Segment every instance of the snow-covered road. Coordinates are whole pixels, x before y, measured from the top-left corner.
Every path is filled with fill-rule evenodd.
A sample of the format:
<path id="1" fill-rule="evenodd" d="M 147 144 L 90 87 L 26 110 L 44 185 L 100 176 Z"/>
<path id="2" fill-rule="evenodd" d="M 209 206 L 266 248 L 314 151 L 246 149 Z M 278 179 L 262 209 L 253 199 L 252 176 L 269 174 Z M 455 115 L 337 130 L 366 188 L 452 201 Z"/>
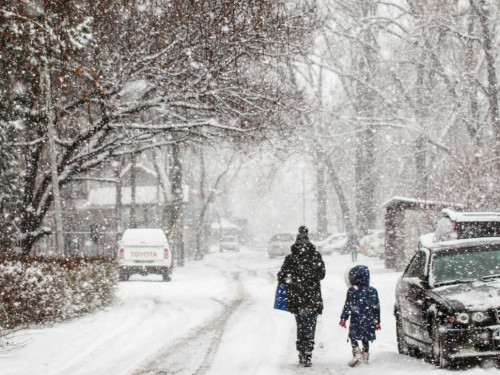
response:
<path id="1" fill-rule="evenodd" d="M 21 331 L 9 338 L 13 343 L 12 350 L 0 353 L 0 375 L 146 375 L 175 374 L 180 375 L 197 374 L 202 375 L 298 374 L 313 373 L 317 374 L 374 373 L 383 375 L 445 372 L 425 362 L 397 354 L 394 319 L 392 312 L 395 284 L 399 273 L 386 271 L 381 260 L 360 256 L 359 262 L 368 265 L 372 272 L 372 285 L 378 289 L 382 305 L 382 329 L 378 334 L 378 339 L 371 346 L 371 365 L 350 369 L 346 364 L 350 356 L 350 345 L 346 342 L 347 331 L 337 325 L 346 290 L 343 273 L 352 265 L 349 257 L 336 254 L 324 257 L 328 273 L 322 284 L 325 309 L 319 320 L 312 368 L 298 368 L 295 347 L 295 323 L 292 315 L 272 308 L 276 280 L 275 276 L 281 265 L 282 259 L 269 259 L 264 249 L 243 248 L 240 253 L 210 253 L 201 261 L 191 261 L 183 268 L 176 268 L 171 282 L 165 284 L 158 276 L 145 277 L 135 276 L 128 282 L 120 283 L 116 305 L 94 315 L 50 327 Z M 498 369 L 476 367 L 461 371 L 468 375 L 498 373 Z"/>

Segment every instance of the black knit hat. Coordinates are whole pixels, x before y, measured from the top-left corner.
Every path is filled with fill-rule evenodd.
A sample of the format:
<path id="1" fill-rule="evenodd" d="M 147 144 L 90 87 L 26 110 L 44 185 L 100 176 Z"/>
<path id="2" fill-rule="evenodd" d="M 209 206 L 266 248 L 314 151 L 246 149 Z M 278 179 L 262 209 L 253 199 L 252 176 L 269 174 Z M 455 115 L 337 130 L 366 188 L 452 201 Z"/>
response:
<path id="1" fill-rule="evenodd" d="M 305 226 L 300 226 L 298 230 L 299 234 L 303 235 L 307 235 L 308 233 L 308 228 Z"/>

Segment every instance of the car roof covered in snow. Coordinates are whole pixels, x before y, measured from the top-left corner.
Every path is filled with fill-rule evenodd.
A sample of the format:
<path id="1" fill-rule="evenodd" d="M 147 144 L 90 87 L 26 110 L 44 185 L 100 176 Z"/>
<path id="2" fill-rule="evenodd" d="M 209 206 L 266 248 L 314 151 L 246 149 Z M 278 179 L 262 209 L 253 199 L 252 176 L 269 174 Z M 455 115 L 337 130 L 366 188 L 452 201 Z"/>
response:
<path id="1" fill-rule="evenodd" d="M 463 239 L 457 240 L 443 241 L 439 242 L 421 241 L 420 246 L 426 248 L 434 252 L 438 252 L 443 250 L 456 249 L 471 247 L 485 246 L 489 245 L 496 246 L 500 246 L 500 237 L 485 237 L 481 238 Z"/>

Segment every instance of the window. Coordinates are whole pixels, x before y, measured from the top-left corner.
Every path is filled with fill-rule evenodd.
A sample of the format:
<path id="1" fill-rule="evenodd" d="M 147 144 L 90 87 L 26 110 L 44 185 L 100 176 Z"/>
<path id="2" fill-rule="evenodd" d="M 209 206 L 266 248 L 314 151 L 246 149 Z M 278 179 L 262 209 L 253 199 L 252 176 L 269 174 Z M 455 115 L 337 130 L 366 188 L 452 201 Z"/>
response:
<path id="1" fill-rule="evenodd" d="M 474 280 L 500 276 L 500 248 L 486 247 L 484 248 L 477 248 L 467 249 L 459 252 L 453 251 L 445 252 L 435 256 L 432 262 L 432 280 L 433 284 L 446 283 L 461 281 L 470 281 Z"/>
<path id="2" fill-rule="evenodd" d="M 458 239 L 464 239 L 482 237 L 496 237 L 500 236 L 500 222 L 461 222 L 457 224 Z"/>
<path id="3" fill-rule="evenodd" d="M 405 278 L 411 278 L 415 277 L 421 280 L 425 280 L 426 253 L 422 251 L 418 251 L 410 263 L 404 275 Z"/>

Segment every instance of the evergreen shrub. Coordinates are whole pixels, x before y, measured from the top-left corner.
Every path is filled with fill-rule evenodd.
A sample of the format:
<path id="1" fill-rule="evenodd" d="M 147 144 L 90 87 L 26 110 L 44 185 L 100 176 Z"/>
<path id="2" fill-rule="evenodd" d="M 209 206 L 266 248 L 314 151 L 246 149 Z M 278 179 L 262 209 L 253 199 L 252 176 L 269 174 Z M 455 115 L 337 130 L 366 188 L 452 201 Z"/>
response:
<path id="1" fill-rule="evenodd" d="M 39 323 L 50 323 L 75 318 L 110 305 L 113 301 L 118 280 L 118 275 L 115 264 L 107 259 L 96 257 L 46 258 L 42 257 L 12 257 L 0 256 L 0 331 L 23 327 Z"/>

